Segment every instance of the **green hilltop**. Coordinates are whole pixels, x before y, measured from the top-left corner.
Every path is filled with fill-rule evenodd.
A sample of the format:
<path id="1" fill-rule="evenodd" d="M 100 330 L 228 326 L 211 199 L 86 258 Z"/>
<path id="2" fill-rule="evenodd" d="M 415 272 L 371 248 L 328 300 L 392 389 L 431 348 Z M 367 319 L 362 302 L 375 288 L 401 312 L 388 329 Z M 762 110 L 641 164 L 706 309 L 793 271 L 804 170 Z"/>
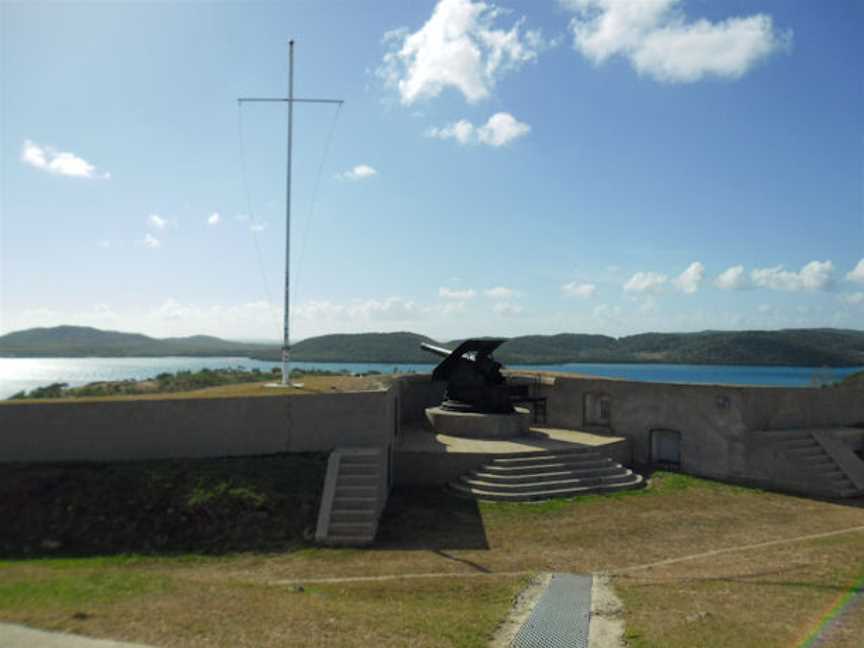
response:
<path id="1" fill-rule="evenodd" d="M 707 331 L 692 333 L 647 333 L 616 338 L 610 336 L 567 333 L 552 335 L 532 335 L 509 338 L 495 354 L 503 364 L 549 364 L 579 362 L 781 365 L 804 366 L 864 366 L 864 331 L 835 329 L 786 329 L 774 331 Z M 238 356 L 275 361 L 281 357 L 277 344 L 257 344 L 229 341 L 209 336 L 197 336 L 159 339 L 140 334 L 101 330 L 87 327 L 62 326 L 24 330 L 0 336 L 0 357 Z M 422 341 L 454 348 L 461 340 L 438 342 L 426 336 L 409 332 L 324 335 L 303 340 L 292 345 L 292 359 L 299 361 L 336 362 L 438 363 L 437 357 L 419 348 Z"/>

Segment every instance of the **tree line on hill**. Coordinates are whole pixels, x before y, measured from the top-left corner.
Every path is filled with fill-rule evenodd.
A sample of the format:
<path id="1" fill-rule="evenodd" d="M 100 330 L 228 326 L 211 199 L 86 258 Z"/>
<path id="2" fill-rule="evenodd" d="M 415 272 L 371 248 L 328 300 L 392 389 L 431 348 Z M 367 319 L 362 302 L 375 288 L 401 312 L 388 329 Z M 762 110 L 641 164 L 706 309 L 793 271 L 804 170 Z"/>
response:
<path id="1" fill-rule="evenodd" d="M 646 333 L 616 338 L 603 335 L 564 333 L 556 335 L 532 335 L 509 338 L 496 352 L 495 357 L 504 364 L 614 363 L 651 363 L 828 366 L 864 366 L 864 331 L 824 328 L 820 329 L 789 329 L 773 331 L 707 331 L 691 333 Z M 0 336 L 0 357 L 239 356 L 275 361 L 281 359 L 278 345 L 235 342 L 209 336 L 157 339 L 145 335 L 102 330 L 85 327 L 62 326 L 53 328 L 29 329 Z M 439 342 L 415 332 L 324 335 L 303 340 L 292 345 L 292 359 L 299 361 L 376 363 L 439 363 L 439 357 L 422 350 L 419 343 L 427 342 L 453 348 L 462 340 Z"/>

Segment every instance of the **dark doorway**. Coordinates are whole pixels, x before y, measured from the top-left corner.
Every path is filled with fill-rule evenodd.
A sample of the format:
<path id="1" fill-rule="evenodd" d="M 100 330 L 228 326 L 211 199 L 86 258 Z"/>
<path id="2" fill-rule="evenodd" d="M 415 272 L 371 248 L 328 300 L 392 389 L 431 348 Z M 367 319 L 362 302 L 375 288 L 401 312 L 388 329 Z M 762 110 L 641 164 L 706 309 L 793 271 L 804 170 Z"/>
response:
<path id="1" fill-rule="evenodd" d="M 680 445 L 681 437 L 680 432 L 674 430 L 664 429 L 655 429 L 650 432 L 651 452 L 651 459 L 653 464 L 659 467 L 671 470 L 679 470 L 681 466 L 681 454 Z"/>

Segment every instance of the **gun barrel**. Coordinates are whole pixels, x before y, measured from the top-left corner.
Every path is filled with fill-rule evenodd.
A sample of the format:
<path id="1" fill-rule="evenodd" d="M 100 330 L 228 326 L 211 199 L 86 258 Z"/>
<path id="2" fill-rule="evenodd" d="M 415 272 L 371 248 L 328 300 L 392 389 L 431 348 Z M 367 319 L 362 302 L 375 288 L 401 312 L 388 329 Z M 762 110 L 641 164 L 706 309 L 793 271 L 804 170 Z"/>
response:
<path id="1" fill-rule="evenodd" d="M 450 350 L 442 347 L 438 347 L 427 343 L 421 343 L 420 345 L 422 349 L 429 352 L 442 357 L 447 357 L 453 352 Z"/>

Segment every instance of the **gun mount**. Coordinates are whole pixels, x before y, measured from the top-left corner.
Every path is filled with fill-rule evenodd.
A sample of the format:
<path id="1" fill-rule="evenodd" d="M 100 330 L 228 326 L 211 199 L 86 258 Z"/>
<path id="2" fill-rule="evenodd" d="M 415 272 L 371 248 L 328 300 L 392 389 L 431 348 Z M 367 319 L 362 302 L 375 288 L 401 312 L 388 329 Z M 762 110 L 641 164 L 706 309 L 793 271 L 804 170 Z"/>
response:
<path id="1" fill-rule="evenodd" d="M 503 339 L 469 339 L 460 344 L 456 349 L 452 350 L 421 342 L 421 348 L 444 359 L 434 370 L 432 376 L 433 381 L 443 381 L 447 383 L 445 396 L 440 408 L 449 411 L 506 414 L 514 413 L 507 385 L 501 371 L 502 365 L 493 359 L 491 353 L 507 340 Z"/>

